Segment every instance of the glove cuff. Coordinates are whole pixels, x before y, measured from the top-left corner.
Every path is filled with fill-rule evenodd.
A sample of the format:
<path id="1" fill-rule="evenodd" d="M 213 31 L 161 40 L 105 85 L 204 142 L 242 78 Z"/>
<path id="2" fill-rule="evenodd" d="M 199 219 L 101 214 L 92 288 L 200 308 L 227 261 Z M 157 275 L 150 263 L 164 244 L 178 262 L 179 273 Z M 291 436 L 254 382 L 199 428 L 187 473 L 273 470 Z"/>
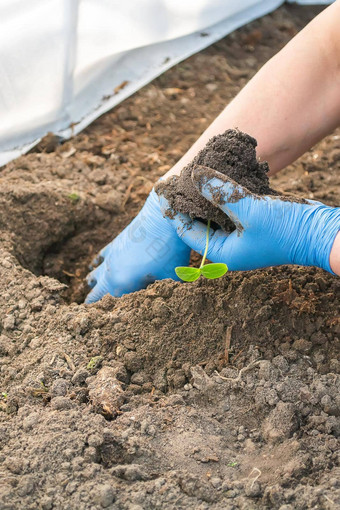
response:
<path id="1" fill-rule="evenodd" d="M 319 206 L 313 215 L 313 219 L 308 236 L 309 250 L 308 264 L 322 268 L 332 274 L 335 275 L 330 266 L 330 255 L 335 238 L 340 229 L 340 208 L 335 208 L 324 206 Z"/>

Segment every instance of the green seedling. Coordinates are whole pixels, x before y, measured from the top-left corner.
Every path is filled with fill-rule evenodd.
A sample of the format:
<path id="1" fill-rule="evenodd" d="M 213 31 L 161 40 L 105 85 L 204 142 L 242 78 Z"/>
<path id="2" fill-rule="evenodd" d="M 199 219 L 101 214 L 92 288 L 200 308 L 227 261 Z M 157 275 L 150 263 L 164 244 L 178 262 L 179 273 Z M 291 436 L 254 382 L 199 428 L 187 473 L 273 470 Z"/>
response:
<path id="1" fill-rule="evenodd" d="M 75 192 L 74 192 L 70 194 L 69 193 L 68 198 L 74 203 L 75 203 L 79 201 L 80 199 L 80 195 Z"/>
<path id="2" fill-rule="evenodd" d="M 2 392 L 1 395 L 4 400 L 7 400 L 8 396 L 8 393 L 6 392 Z"/>
<path id="3" fill-rule="evenodd" d="M 231 462 L 226 465 L 229 467 L 236 467 L 238 463 L 235 461 Z"/>
<path id="4" fill-rule="evenodd" d="M 215 263 L 205 264 L 209 243 L 210 221 L 209 219 L 207 224 L 206 239 L 206 244 L 205 249 L 201 263 L 199 268 L 191 267 L 180 266 L 175 268 L 176 275 L 184 281 L 188 282 L 192 282 L 198 279 L 202 274 L 205 278 L 212 279 L 216 279 L 224 275 L 228 270 L 228 266 L 224 263 Z"/>
<path id="5" fill-rule="evenodd" d="M 91 371 L 93 371 L 100 367 L 101 364 L 103 360 L 103 357 L 101 356 L 96 356 L 92 358 L 91 359 L 87 365 L 87 369 Z"/>

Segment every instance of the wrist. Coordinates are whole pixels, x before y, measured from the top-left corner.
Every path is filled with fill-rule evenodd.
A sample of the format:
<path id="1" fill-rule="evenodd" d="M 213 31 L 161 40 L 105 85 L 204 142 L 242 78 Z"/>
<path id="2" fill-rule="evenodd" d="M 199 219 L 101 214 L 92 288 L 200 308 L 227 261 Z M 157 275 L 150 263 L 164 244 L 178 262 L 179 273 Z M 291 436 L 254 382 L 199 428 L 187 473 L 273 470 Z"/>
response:
<path id="1" fill-rule="evenodd" d="M 153 188 L 148 196 L 144 205 L 141 211 L 142 214 L 147 218 L 147 222 L 153 225 L 159 221 L 163 218 L 160 208 L 159 198 L 154 188 Z"/>
<path id="2" fill-rule="evenodd" d="M 333 274 L 335 273 L 332 268 L 331 263 L 331 253 L 335 240 L 338 235 L 340 228 L 340 208 L 335 208 L 322 205 L 317 206 L 312 206 L 310 213 L 310 220 L 305 226 L 305 239 L 301 240 L 305 243 L 307 252 L 306 265 L 319 267 Z"/>
<path id="3" fill-rule="evenodd" d="M 331 249 L 330 258 L 330 266 L 333 273 L 340 276 L 340 232 L 338 232 L 336 236 L 333 244 Z"/>

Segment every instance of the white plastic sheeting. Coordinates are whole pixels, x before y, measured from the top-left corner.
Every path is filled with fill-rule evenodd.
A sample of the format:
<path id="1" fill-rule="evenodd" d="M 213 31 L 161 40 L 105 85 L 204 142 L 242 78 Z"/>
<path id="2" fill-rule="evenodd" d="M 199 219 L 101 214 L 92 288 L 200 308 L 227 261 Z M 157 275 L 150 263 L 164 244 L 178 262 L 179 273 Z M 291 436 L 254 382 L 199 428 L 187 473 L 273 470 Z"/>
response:
<path id="1" fill-rule="evenodd" d="M 266 14 L 282 4 L 283 0 L 0 0 L 0 166 L 30 149 L 49 131 L 66 138 L 80 131 L 96 118 L 176 63 L 207 46 L 248 22 Z M 298 3 L 331 3 L 325 1 L 321 2 L 302 0 Z"/>

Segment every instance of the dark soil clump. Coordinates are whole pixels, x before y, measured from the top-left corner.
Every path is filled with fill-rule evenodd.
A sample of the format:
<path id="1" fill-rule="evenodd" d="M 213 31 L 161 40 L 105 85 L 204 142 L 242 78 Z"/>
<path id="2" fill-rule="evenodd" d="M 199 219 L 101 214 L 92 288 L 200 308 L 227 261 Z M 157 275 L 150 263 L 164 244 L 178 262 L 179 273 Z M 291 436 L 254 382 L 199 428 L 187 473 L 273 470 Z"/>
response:
<path id="1" fill-rule="evenodd" d="M 270 187 L 267 174 L 269 170 L 268 162 L 261 162 L 257 160 L 256 153 L 257 142 L 254 138 L 236 129 L 228 129 L 225 133 L 212 137 L 191 163 L 184 168 L 179 176 L 172 176 L 166 181 L 159 184 L 155 191 L 164 194 L 170 205 L 172 210 L 188 214 L 193 218 L 208 219 L 219 225 L 227 232 L 234 230 L 234 226 L 230 219 L 220 210 L 203 197 L 192 183 L 191 176 L 198 168 L 206 167 L 217 171 L 229 177 L 246 188 L 251 192 L 260 195 L 280 195 Z"/>

